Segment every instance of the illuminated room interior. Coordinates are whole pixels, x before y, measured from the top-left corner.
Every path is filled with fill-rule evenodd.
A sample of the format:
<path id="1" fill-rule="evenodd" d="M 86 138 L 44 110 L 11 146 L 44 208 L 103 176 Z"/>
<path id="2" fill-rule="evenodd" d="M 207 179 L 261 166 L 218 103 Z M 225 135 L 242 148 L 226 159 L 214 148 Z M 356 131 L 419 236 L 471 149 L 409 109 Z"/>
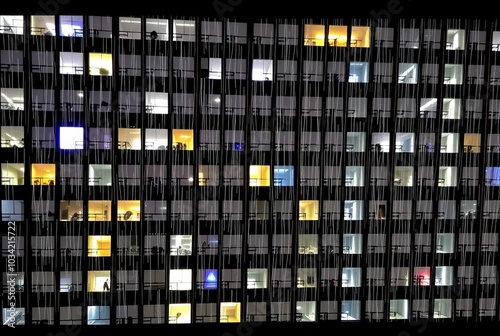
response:
<path id="1" fill-rule="evenodd" d="M 32 164 L 31 175 L 32 185 L 54 185 L 56 181 L 55 180 L 55 164 Z"/>
<path id="2" fill-rule="evenodd" d="M 88 237 L 88 257 L 104 257 L 111 256 L 111 235 L 92 235 Z"/>
<path id="3" fill-rule="evenodd" d="M 131 128 L 118 128 L 118 149 L 141 150 L 141 129 Z"/>
<path id="4" fill-rule="evenodd" d="M 325 33 L 325 29 L 324 25 L 306 24 L 304 28 L 304 45 L 309 46 L 324 46 Z M 329 26 L 328 33 L 328 42 L 329 46 L 346 47 L 347 43 L 347 26 Z M 352 27 L 351 36 L 351 47 L 355 47 L 368 48 L 370 43 L 370 27 Z"/>
<path id="5" fill-rule="evenodd" d="M 254 187 L 257 186 L 257 187 L 264 186 L 270 186 L 270 166 L 266 165 L 250 165 L 249 170 L 249 185 Z"/>
<path id="6" fill-rule="evenodd" d="M 173 128 L 172 133 L 173 150 L 187 150 L 192 151 L 194 147 L 193 142 L 194 133 L 193 130 L 187 129 L 174 129 Z"/>
<path id="7" fill-rule="evenodd" d="M 191 323 L 191 304 L 170 304 L 169 307 L 169 323 L 174 324 L 182 324 Z"/>
<path id="8" fill-rule="evenodd" d="M 23 163 L 2 163 L 1 166 L 2 185 L 20 185 L 24 184 L 24 173 L 25 169 Z"/>
<path id="9" fill-rule="evenodd" d="M 113 66 L 112 58 L 112 54 L 104 53 L 89 53 L 89 74 L 96 76 L 112 76 L 112 64 Z"/>
<path id="10" fill-rule="evenodd" d="M 63 221 L 75 221 L 75 220 L 79 221 L 83 220 L 83 201 L 75 200 L 66 200 L 60 202 L 60 220 Z"/>
<path id="11" fill-rule="evenodd" d="M 111 286 L 111 282 L 110 284 L 111 279 L 110 274 L 112 272 L 103 270 L 101 271 L 88 271 L 88 291 L 91 292 L 104 292 L 104 284 L 108 279 L 108 285 Z"/>
<path id="12" fill-rule="evenodd" d="M 108 221 L 110 220 L 110 216 L 111 202 L 110 200 L 93 200 L 88 202 L 88 220 L 91 221 Z"/>
<path id="13" fill-rule="evenodd" d="M 230 302 L 222 302 L 221 305 L 220 322 L 223 323 L 236 323 L 240 322 L 240 303 Z"/>
<path id="14" fill-rule="evenodd" d="M 469 153 L 480 153 L 481 151 L 481 134 L 473 134 L 468 133 L 464 134 L 464 152 Z"/>
<path id="15" fill-rule="evenodd" d="M 140 201 L 138 200 L 118 200 L 117 204 L 118 208 L 117 212 L 119 221 L 139 221 L 140 219 Z"/>
<path id="16" fill-rule="evenodd" d="M 299 220 L 318 220 L 319 205 L 319 201 L 315 200 L 300 200 L 299 203 Z"/>

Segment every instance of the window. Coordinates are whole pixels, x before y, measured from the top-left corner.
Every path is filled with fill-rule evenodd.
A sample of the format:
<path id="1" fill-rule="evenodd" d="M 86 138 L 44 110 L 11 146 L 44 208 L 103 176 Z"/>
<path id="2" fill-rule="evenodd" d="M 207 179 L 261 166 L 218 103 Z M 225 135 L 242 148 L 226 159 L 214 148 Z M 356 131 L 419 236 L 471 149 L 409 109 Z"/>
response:
<path id="1" fill-rule="evenodd" d="M 121 221 L 139 221 L 140 219 L 140 201 L 136 200 L 118 200 L 117 204 L 118 208 L 117 212 L 118 220 Z"/>
<path id="2" fill-rule="evenodd" d="M 0 88 L 1 98 L 1 110 L 13 110 L 20 111 L 24 110 L 24 95 L 23 88 Z M 2 128 L 4 127 L 6 126 L 2 126 Z M 3 135 L 2 138 L 3 141 Z"/>
<path id="3" fill-rule="evenodd" d="M 46 186 L 55 184 L 55 174 L 56 164 L 32 164 L 31 171 L 31 185 L 39 185 Z"/>
<path id="4" fill-rule="evenodd" d="M 146 18 L 146 39 L 154 40 L 167 41 L 168 39 L 168 20 L 164 19 L 152 18 Z"/>
<path id="5" fill-rule="evenodd" d="M 269 166 L 250 165 L 249 170 L 250 170 L 249 177 L 249 185 L 252 186 L 258 186 L 256 187 L 265 186 L 270 186 L 270 166 Z"/>
<path id="6" fill-rule="evenodd" d="M 191 304 L 187 303 L 183 303 L 179 304 L 169 304 L 169 323 L 178 324 L 187 324 L 191 323 Z"/>
<path id="7" fill-rule="evenodd" d="M 416 84 L 418 81 L 418 64 L 414 63 L 399 63 L 398 83 L 403 84 Z"/>
<path id="8" fill-rule="evenodd" d="M 481 134 L 470 133 L 466 133 L 465 135 L 464 133 L 464 145 L 463 149 L 464 153 L 480 153 L 481 151 Z"/>
<path id="9" fill-rule="evenodd" d="M 368 68 L 369 70 L 368 63 L 369 62 L 350 62 L 349 69 L 349 82 L 354 83 L 368 83 L 369 77 Z"/>
<path id="10" fill-rule="evenodd" d="M 172 149 L 176 151 L 185 150 L 192 151 L 194 148 L 194 134 L 193 130 L 187 129 L 173 129 L 172 132 Z"/>
<path id="11" fill-rule="evenodd" d="M 90 325 L 109 325 L 110 323 L 110 307 L 108 306 L 88 306 L 87 309 L 87 324 Z"/>
<path id="12" fill-rule="evenodd" d="M 192 281 L 191 276 L 192 270 L 188 269 L 182 269 L 184 270 L 176 269 L 171 269 L 169 275 L 170 281 L 169 285 L 169 289 L 173 291 L 182 290 L 191 290 L 192 288 L 191 283 Z"/>
<path id="13" fill-rule="evenodd" d="M 69 149 L 84 149 L 84 131 L 83 127 L 59 127 L 59 143 L 60 149 L 66 150 Z"/>
<path id="14" fill-rule="evenodd" d="M 31 15 L 31 35 L 39 35 L 54 36 L 56 35 L 55 28 L 55 16 L 46 15 Z"/>
<path id="15" fill-rule="evenodd" d="M 173 41 L 193 42 L 196 40 L 196 36 L 195 21 L 193 20 L 173 20 Z"/>
<path id="16" fill-rule="evenodd" d="M 413 282 L 414 280 L 414 285 L 419 286 L 429 286 L 430 284 L 430 267 L 415 267 L 414 270 L 414 277 Z"/>
<path id="17" fill-rule="evenodd" d="M 1 163 L 1 171 L 2 185 L 24 185 L 24 172 L 25 168 L 23 163 Z"/>
<path id="18" fill-rule="evenodd" d="M 95 76 L 112 76 L 112 54 L 98 53 L 89 53 L 89 74 Z"/>
<path id="19" fill-rule="evenodd" d="M 394 319 L 407 319 L 408 317 L 408 300 L 404 299 L 400 299 L 396 300 L 390 300 L 390 308 L 389 315 L 391 320 Z"/>
<path id="20" fill-rule="evenodd" d="M 273 79 L 273 60 L 254 59 L 253 61 L 252 74 L 252 80 L 257 81 L 268 81 Z"/>
<path id="21" fill-rule="evenodd" d="M 445 69 L 444 78 L 443 80 L 445 85 L 462 84 L 463 82 L 463 65 L 461 64 L 445 64 Z"/>
<path id="22" fill-rule="evenodd" d="M 24 220 L 24 201 L 20 200 L 2 200 L 1 202 L 2 216 L 2 220 L 5 221 L 20 221 Z"/>
<path id="23" fill-rule="evenodd" d="M 346 170 L 345 185 L 348 186 L 364 186 L 364 167 L 362 166 L 346 166 Z"/>
<path id="24" fill-rule="evenodd" d="M 119 37 L 125 39 L 137 39 L 135 40 L 141 39 L 141 19 L 132 17 L 120 17 L 119 22 Z"/>
<path id="25" fill-rule="evenodd" d="M 296 305 L 296 321 L 299 322 L 315 322 L 316 320 L 316 302 L 314 301 L 297 301 Z"/>
<path id="26" fill-rule="evenodd" d="M 111 271 L 88 271 L 88 291 L 91 292 L 102 292 L 109 291 L 111 287 L 110 279 L 111 279 L 110 275 Z"/>
<path id="27" fill-rule="evenodd" d="M 112 186 L 112 169 L 110 164 L 89 164 L 89 180 L 88 182 L 89 186 Z"/>
<path id="28" fill-rule="evenodd" d="M 10 34 L 23 35 L 24 33 L 23 28 L 24 30 L 24 20 L 22 15 L 0 15 L 0 33 L 5 34 Z"/>
<path id="29" fill-rule="evenodd" d="M 301 254 L 318 254 L 318 235 L 316 234 L 299 234 L 298 241 L 298 253 Z"/>
<path id="30" fill-rule="evenodd" d="M 180 256 L 191 255 L 192 253 L 192 239 L 191 235 L 172 235 L 170 238 L 170 255 L 176 256 Z"/>
<path id="31" fill-rule="evenodd" d="M 88 220 L 91 221 L 109 221 L 111 216 L 110 212 L 111 206 L 111 201 L 93 200 L 89 200 L 88 203 Z"/>
<path id="32" fill-rule="evenodd" d="M 315 200 L 300 200 L 299 203 L 299 220 L 318 220 L 319 205 L 319 201 Z"/>
<path id="33" fill-rule="evenodd" d="M 342 301 L 341 312 L 341 320 L 360 320 L 361 301 L 355 300 L 344 300 Z"/>
<path id="34" fill-rule="evenodd" d="M 78 16 L 62 15 L 58 18 L 60 19 L 59 36 L 74 37 L 83 37 L 83 16 Z"/>
<path id="35" fill-rule="evenodd" d="M 141 129 L 137 128 L 118 128 L 118 149 L 141 150 Z"/>
<path id="36" fill-rule="evenodd" d="M 247 270 L 247 288 L 250 289 L 254 289 L 267 288 L 267 286 L 268 276 L 267 278 L 268 270 L 266 269 L 253 269 L 251 268 Z"/>
<path id="37" fill-rule="evenodd" d="M 461 50 L 465 49 L 465 30 L 461 29 L 448 29 L 447 31 L 446 44 L 446 49 L 449 50 Z"/>
<path id="38" fill-rule="evenodd" d="M 82 221 L 83 219 L 83 201 L 75 200 L 71 200 L 69 201 L 61 201 L 60 204 L 60 220 L 63 221 Z"/>
<path id="39" fill-rule="evenodd" d="M 92 235 L 88 237 L 88 257 L 107 257 L 111 256 L 111 236 L 105 235 Z"/>
<path id="40" fill-rule="evenodd" d="M 240 316 L 241 314 L 240 309 L 241 303 L 237 302 L 223 302 L 221 303 L 220 316 L 220 322 L 223 323 L 236 323 L 240 322 Z"/>
<path id="41" fill-rule="evenodd" d="M 294 184 L 294 166 L 275 166 L 274 169 L 274 178 L 273 185 L 276 186 L 293 186 Z"/>
<path id="42" fill-rule="evenodd" d="M 443 100 L 443 119 L 460 119 L 461 111 L 462 110 L 461 103 L 461 99 L 456 99 L 446 98 L 444 99 Z"/>
<path id="43" fill-rule="evenodd" d="M 168 150 L 168 129 L 156 129 L 146 128 L 145 143 L 145 150 Z"/>
<path id="44" fill-rule="evenodd" d="M 24 128 L 21 126 L 0 126 L 1 134 L 1 148 L 11 148 L 13 147 L 18 148 L 24 148 Z"/>

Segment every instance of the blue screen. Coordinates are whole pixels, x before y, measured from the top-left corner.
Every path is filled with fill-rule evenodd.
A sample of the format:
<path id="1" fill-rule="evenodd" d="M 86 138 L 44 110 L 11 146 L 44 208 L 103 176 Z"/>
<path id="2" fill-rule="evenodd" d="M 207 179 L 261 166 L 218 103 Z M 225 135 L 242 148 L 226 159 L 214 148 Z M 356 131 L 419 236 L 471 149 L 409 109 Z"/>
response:
<path id="1" fill-rule="evenodd" d="M 203 288 L 206 289 L 216 289 L 217 287 L 217 281 L 218 279 L 217 270 L 213 269 L 208 269 L 206 270 L 205 271 L 204 284 Z"/>

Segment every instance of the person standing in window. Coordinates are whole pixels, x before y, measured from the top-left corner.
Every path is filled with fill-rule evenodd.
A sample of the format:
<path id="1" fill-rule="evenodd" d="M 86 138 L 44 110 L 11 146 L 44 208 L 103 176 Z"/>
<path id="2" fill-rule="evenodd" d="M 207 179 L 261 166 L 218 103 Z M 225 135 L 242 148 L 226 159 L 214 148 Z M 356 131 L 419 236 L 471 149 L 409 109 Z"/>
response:
<path id="1" fill-rule="evenodd" d="M 105 291 L 109 291 L 110 290 L 109 283 L 109 279 L 108 279 L 104 282 L 103 286 L 103 290 Z"/>

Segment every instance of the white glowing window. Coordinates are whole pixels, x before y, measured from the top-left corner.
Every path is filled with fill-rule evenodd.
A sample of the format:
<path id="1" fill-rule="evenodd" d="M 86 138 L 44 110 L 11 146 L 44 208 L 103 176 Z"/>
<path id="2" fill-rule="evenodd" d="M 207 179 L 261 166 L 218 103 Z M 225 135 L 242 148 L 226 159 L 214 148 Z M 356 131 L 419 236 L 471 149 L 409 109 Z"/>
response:
<path id="1" fill-rule="evenodd" d="M 84 145 L 84 136 L 83 127 L 60 127 L 60 149 L 83 149 Z"/>

